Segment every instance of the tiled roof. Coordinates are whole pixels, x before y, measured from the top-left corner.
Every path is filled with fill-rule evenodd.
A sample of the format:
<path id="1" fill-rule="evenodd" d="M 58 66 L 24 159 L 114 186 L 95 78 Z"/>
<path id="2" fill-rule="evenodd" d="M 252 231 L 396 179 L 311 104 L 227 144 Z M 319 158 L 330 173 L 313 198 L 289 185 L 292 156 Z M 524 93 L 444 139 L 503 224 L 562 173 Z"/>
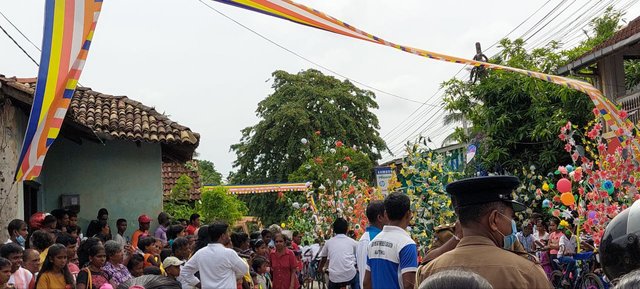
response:
<path id="1" fill-rule="evenodd" d="M 199 143 L 199 135 L 188 128 L 171 120 L 166 116 L 157 112 L 154 108 L 146 106 L 141 103 L 123 96 L 114 96 L 94 91 L 89 88 L 79 87 L 76 91 L 71 103 L 66 119 L 72 121 L 93 131 L 100 139 L 105 137 L 133 141 L 141 141 L 181 147 L 179 150 L 183 152 L 193 152 Z M 0 83 L 12 87 L 24 93 L 31 101 L 34 90 L 36 79 L 6 78 L 0 75 Z"/>
<path id="2" fill-rule="evenodd" d="M 184 174 L 190 177 L 193 181 L 193 185 L 192 189 L 189 193 L 191 200 L 200 200 L 200 188 L 201 186 L 200 177 L 196 170 L 190 168 L 198 167 L 196 160 L 185 163 L 175 162 L 163 162 L 162 165 L 163 195 L 166 199 L 168 197 L 172 189 L 176 184 L 177 180 Z"/>
<path id="3" fill-rule="evenodd" d="M 584 54 L 584 56 L 610 46 L 614 45 L 627 39 L 639 33 L 640 33 L 640 17 L 638 17 L 633 20 L 629 22 L 629 24 L 618 31 L 611 37 L 600 44 L 596 46 L 590 51 Z"/>

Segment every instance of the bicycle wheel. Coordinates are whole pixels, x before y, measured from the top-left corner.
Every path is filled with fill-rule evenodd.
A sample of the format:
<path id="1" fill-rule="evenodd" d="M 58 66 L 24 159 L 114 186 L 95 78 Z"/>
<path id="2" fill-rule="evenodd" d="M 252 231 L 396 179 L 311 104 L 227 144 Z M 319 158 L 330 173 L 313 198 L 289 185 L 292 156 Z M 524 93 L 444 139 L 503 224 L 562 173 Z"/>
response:
<path id="1" fill-rule="evenodd" d="M 583 276 L 582 275 L 582 279 L 578 288 L 583 289 L 603 289 L 605 288 L 599 276 L 593 273 L 588 273 Z"/>
<path id="2" fill-rule="evenodd" d="M 563 288 L 562 283 L 563 278 L 563 274 L 562 272 L 558 270 L 554 270 L 551 275 L 551 281 L 553 288 Z"/>

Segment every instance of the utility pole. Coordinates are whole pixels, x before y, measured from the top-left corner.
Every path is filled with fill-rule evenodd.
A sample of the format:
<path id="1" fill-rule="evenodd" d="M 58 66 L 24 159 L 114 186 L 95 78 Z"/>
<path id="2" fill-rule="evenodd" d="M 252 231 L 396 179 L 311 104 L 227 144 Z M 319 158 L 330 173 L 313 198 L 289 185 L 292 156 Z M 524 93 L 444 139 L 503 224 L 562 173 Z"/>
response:
<path id="1" fill-rule="evenodd" d="M 477 80 L 485 76 L 486 76 L 486 70 L 484 67 L 476 66 L 471 69 L 470 78 L 470 82 L 475 84 Z M 474 55 L 473 60 L 485 62 L 488 62 L 488 58 L 482 51 L 481 44 L 478 42 L 475 43 L 476 52 L 475 57 Z"/>

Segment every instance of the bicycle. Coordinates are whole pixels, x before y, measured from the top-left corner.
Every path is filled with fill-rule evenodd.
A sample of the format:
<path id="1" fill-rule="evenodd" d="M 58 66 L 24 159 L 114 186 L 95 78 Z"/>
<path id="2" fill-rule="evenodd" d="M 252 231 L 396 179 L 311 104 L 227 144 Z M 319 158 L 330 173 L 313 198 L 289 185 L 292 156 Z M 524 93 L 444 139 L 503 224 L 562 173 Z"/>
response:
<path id="1" fill-rule="evenodd" d="M 302 281 L 302 285 L 304 289 L 326 289 L 325 277 L 324 274 L 318 274 L 318 266 L 320 261 L 318 256 L 312 256 L 311 249 L 308 249 L 303 255 L 303 262 Z M 316 283 L 317 287 L 313 285 Z"/>
<path id="2" fill-rule="evenodd" d="M 562 284 L 565 276 L 567 264 L 559 263 L 557 259 L 555 261 L 560 269 L 552 271 L 551 282 L 554 288 L 563 289 L 604 289 L 606 288 L 602 281 L 602 278 L 598 275 L 594 273 L 596 261 L 595 253 L 591 252 L 585 252 L 574 255 L 574 259 L 577 263 L 577 276 L 572 276 L 573 282 L 569 281 L 569 286 Z"/>

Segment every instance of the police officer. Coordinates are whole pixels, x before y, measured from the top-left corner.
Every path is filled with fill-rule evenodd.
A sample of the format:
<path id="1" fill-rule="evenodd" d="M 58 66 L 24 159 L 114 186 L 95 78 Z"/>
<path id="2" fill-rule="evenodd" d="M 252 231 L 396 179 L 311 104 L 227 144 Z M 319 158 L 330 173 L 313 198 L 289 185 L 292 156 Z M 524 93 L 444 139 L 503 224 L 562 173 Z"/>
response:
<path id="1" fill-rule="evenodd" d="M 518 178 L 509 176 L 491 176 L 466 179 L 450 183 L 445 190 L 450 194 L 463 231 L 463 237 L 455 249 L 442 255 L 429 263 L 420 270 L 416 286 L 429 276 L 442 271 L 459 269 L 472 271 L 485 278 L 495 289 L 506 288 L 552 288 L 543 270 L 539 264 L 522 257 L 514 252 L 514 247 L 517 242 L 516 235 L 516 225 L 514 219 L 515 212 L 522 211 L 526 208 L 523 204 L 512 199 L 512 192 L 519 184 Z"/>

